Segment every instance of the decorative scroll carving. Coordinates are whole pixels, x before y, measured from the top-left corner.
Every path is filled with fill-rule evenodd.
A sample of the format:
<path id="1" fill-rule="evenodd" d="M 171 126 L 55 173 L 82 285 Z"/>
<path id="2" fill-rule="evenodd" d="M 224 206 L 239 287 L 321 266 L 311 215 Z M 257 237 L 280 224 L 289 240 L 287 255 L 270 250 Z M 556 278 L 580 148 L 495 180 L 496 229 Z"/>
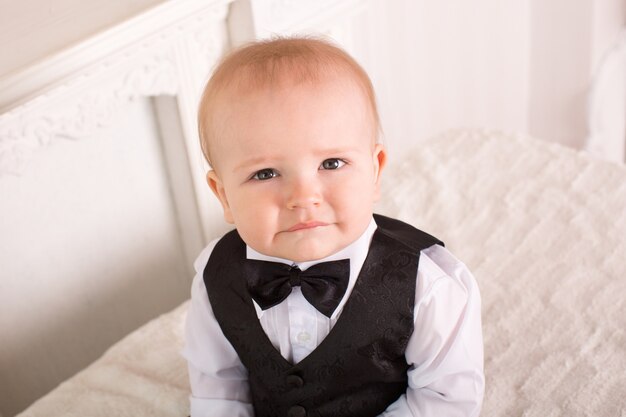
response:
<path id="1" fill-rule="evenodd" d="M 222 52 L 225 34 L 219 21 L 225 19 L 228 6 L 224 3 L 206 9 L 201 13 L 172 25 L 94 63 L 79 73 L 71 75 L 34 99 L 0 116 L 0 175 L 7 174 L 19 175 L 23 163 L 30 153 L 60 140 L 77 140 L 91 137 L 101 127 L 108 126 L 127 101 L 140 97 L 177 94 L 181 84 L 179 64 L 181 54 L 194 55 L 198 68 L 187 69 L 185 76 L 189 76 L 189 71 L 195 71 L 198 79 L 202 79 L 212 64 Z"/>
<path id="2" fill-rule="evenodd" d="M 226 17 L 226 9 L 215 9 L 213 14 L 199 17 L 197 23 L 197 29 L 186 39 L 188 51 L 196 57 L 197 64 L 193 72 L 199 76 L 198 82 L 204 84 L 211 70 L 214 65 L 226 51 L 228 43 L 228 36 L 226 32 L 226 27 L 221 25 L 210 24 L 211 21 L 225 21 Z"/>

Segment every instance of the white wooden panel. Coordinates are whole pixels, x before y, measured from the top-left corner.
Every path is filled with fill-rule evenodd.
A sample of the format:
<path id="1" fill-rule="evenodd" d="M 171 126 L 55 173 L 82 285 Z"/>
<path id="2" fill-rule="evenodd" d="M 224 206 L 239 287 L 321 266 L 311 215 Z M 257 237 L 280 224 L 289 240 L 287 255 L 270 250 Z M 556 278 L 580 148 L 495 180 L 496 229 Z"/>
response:
<path id="1" fill-rule="evenodd" d="M 32 156 L 19 176 L 5 176 L 0 179 L 0 211 L 0 259 L 1 269 L 0 314 L 0 403 L 8 414 L 27 404 L 98 357 L 106 347 L 154 316 L 175 306 L 188 297 L 190 278 L 170 191 L 157 129 L 149 99 L 139 99 L 120 108 L 109 126 L 90 138 L 79 140 L 65 140 Z"/>

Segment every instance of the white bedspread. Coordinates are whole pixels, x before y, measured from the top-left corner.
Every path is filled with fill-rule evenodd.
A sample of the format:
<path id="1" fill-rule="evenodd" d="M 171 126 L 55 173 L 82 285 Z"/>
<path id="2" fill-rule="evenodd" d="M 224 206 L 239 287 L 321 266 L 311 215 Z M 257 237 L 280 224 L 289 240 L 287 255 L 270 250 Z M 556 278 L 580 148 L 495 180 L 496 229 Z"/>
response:
<path id="1" fill-rule="evenodd" d="M 447 134 L 392 162 L 384 177 L 383 201 L 378 211 L 407 221 L 439 237 L 474 272 L 482 291 L 487 385 L 483 416 L 626 416 L 626 168 L 593 159 L 560 146 L 494 132 L 460 131 Z M 186 416 L 188 388 L 185 363 L 180 356 L 185 305 L 151 322 L 112 347 L 102 358 L 27 409 L 20 417 L 49 416 Z"/>

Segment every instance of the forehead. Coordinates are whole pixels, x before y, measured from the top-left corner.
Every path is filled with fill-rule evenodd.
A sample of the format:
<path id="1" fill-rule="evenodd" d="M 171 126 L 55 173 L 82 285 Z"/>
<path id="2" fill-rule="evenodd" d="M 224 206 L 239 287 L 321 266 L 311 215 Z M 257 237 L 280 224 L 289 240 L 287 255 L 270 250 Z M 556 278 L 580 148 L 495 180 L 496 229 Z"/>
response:
<path id="1" fill-rule="evenodd" d="M 367 98 L 356 83 L 344 78 L 334 78 L 316 82 L 290 83 L 275 84 L 251 91 L 234 90 L 222 95 L 214 113 L 215 139 L 211 145 L 213 161 L 219 165 L 219 160 L 225 157 L 225 150 L 229 150 L 229 156 L 250 156 L 255 153 L 289 154 L 297 157 L 300 150 L 317 148 L 346 147 L 355 147 L 369 148 L 375 141 L 375 129 Z"/>
<path id="2" fill-rule="evenodd" d="M 213 165 L 212 148 L 217 136 L 215 125 L 222 120 L 215 119 L 216 103 L 218 97 L 236 96 L 236 94 L 289 84 L 314 83 L 337 77 L 351 79 L 367 99 L 375 138 L 380 130 L 380 125 L 373 88 L 370 80 L 363 68 L 343 50 L 322 39 L 304 38 L 279 38 L 274 40 L 255 42 L 236 50 L 225 56 L 213 73 L 204 90 L 199 108 L 198 124 L 202 148 L 209 164 Z"/>

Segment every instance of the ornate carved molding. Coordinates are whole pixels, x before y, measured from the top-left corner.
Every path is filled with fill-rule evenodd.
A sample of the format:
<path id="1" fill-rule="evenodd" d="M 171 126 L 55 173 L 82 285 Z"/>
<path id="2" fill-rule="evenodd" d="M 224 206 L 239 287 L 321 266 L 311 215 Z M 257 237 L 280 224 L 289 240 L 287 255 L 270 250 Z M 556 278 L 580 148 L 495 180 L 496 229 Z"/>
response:
<path id="1" fill-rule="evenodd" d="M 117 111 L 123 107 L 124 102 L 140 97 L 179 94 L 181 81 L 180 61 L 189 55 L 194 56 L 195 68 L 186 68 L 185 78 L 194 73 L 196 82 L 203 80 L 211 66 L 222 52 L 223 39 L 217 38 L 225 35 L 223 27 L 227 12 L 228 1 L 204 2 L 204 7 L 185 17 L 165 24 L 156 31 L 149 27 L 151 33 L 142 33 L 123 47 L 84 64 L 80 70 L 67 74 L 59 81 L 31 93 L 34 98 L 0 115 L 0 174 L 19 174 L 23 161 L 31 152 L 63 139 L 77 140 L 91 137 L 98 128 L 108 125 Z M 99 43 L 106 44 L 106 38 L 115 39 L 120 35 L 114 29 L 106 33 Z M 50 59 L 50 65 L 58 66 L 58 58 Z M 69 54 L 67 59 L 76 61 L 76 56 Z M 47 66 L 41 65 L 38 70 L 45 71 Z M 73 65 L 68 61 L 68 68 Z"/>

